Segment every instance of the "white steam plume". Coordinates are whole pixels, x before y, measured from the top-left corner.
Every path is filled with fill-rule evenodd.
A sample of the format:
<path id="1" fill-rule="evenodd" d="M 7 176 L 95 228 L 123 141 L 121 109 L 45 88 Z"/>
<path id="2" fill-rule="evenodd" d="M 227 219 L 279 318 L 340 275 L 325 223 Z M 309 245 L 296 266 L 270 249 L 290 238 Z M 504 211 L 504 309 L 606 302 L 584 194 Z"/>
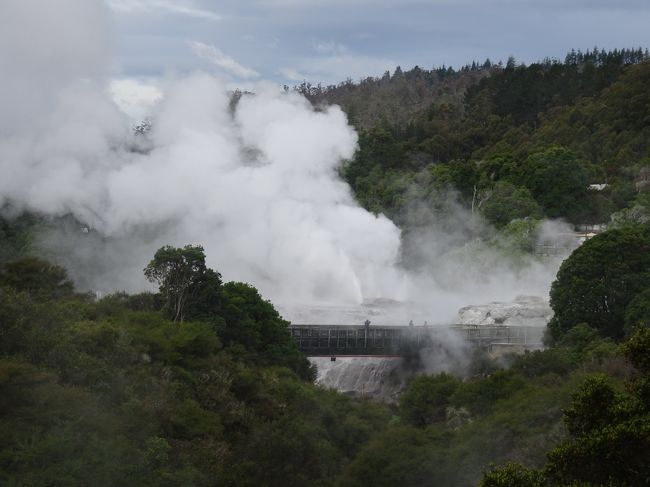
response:
<path id="1" fill-rule="evenodd" d="M 451 319 L 461 305 L 542 289 L 549 284 L 545 273 L 540 286 L 537 269 L 523 277 L 503 268 L 482 283 L 473 273 L 469 292 L 439 291 L 446 286 L 420 273 L 416 277 L 400 269 L 400 230 L 387 218 L 370 214 L 356 204 L 348 186 L 336 175 L 340 162 L 353 156 L 358 138 L 338 106 L 315 111 L 303 97 L 259 82 L 253 95 L 244 95 L 233 109 L 224 83 L 203 73 L 168 81 L 151 118 L 153 129 L 144 142 L 130 133 L 129 121 L 108 96 L 109 39 L 104 5 L 96 0 L 7 0 L 0 3 L 0 165 L 0 207 L 8 204 L 54 216 L 72 215 L 96 231 L 87 235 L 74 231 L 50 235 L 47 245 L 63 256 L 74 277 L 84 286 L 104 290 L 124 289 L 132 291 L 146 287 L 142 269 L 160 245 L 203 244 L 210 266 L 222 273 L 225 279 L 249 281 L 278 303 L 359 303 L 366 298 L 418 299 L 437 311 L 430 320 L 440 322 Z M 463 269 L 453 260 L 432 267 L 457 279 Z M 422 246 L 441 239 L 439 234 L 423 240 Z M 434 249 L 432 261 L 443 255 Z"/>
<path id="2" fill-rule="evenodd" d="M 106 51 L 104 41 L 93 43 L 92 22 L 103 23 L 98 4 L 84 20 L 85 29 L 70 33 L 71 38 L 59 35 L 93 2 L 69 0 L 60 4 L 54 19 L 60 25 L 40 34 L 33 49 L 48 45 L 71 60 L 60 67 L 30 55 L 28 41 L 22 46 L 23 56 L 18 58 L 10 53 L 16 44 L 6 37 L 0 48 L 5 74 L 0 85 L 4 100 L 29 100 L 32 92 L 41 93 L 41 79 L 49 98 L 23 113 L 19 104 L 2 119 L 2 127 L 8 127 L 0 140 L 0 169 L 6 176 L 0 183 L 0 201 L 51 215 L 71 214 L 109 238 L 110 243 L 120 248 L 121 261 L 114 262 L 122 276 L 116 282 L 91 284 L 99 287 L 116 286 L 133 289 L 145 285 L 140 270 L 159 244 L 204 244 L 210 264 L 230 279 L 248 280 L 276 299 L 358 302 L 365 295 L 381 294 L 378 271 L 394 268 L 399 248 L 399 230 L 385 217 L 375 217 L 357 206 L 347 186 L 335 174 L 340 161 L 353 156 L 358 138 L 338 106 L 315 112 L 302 96 L 284 93 L 275 87 L 259 85 L 256 95 L 242 98 L 233 113 L 225 86 L 215 78 L 201 74 L 170 82 L 154 116 L 150 150 L 143 152 L 128 150 L 128 123 L 106 94 L 96 61 Z M 25 40 L 26 24 L 40 25 L 53 19 L 34 7 L 51 3 L 29 1 L 14 9 L 5 7 L 0 17 L 10 26 L 19 16 L 23 27 L 14 37 Z M 19 113 L 26 123 L 14 127 L 11 121 Z M 73 244 L 83 254 L 84 241 Z M 29 80 L 27 90 L 19 89 L 23 80 Z M 108 252 L 104 238 L 102 254 Z"/>

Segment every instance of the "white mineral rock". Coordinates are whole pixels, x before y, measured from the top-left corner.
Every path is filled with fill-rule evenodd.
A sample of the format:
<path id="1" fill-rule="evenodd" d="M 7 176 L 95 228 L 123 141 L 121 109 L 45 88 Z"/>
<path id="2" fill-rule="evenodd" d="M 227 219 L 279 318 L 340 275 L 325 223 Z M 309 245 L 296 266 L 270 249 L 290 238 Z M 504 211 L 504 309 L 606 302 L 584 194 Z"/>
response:
<path id="1" fill-rule="evenodd" d="M 548 301 L 543 298 L 534 296 L 517 296 L 513 302 L 493 302 L 486 304 L 465 306 L 459 310 L 457 324 L 480 325 L 497 325 L 520 326 L 542 327 L 546 326 L 553 314 L 552 310 L 549 305 Z"/>

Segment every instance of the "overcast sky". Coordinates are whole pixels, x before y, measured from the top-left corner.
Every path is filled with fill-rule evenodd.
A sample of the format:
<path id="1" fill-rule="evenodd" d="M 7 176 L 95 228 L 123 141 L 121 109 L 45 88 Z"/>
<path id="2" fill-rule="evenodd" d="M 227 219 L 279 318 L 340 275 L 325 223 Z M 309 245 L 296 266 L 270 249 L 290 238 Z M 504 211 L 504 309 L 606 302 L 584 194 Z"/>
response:
<path id="1" fill-rule="evenodd" d="M 380 76 L 386 69 L 449 65 L 457 67 L 474 60 L 506 60 L 509 55 L 527 63 L 546 57 L 562 58 L 572 48 L 586 50 L 596 45 L 604 48 L 650 46 L 650 0 L 106 0 L 114 20 L 117 75 L 125 77 L 157 77 L 167 74 L 179 74 L 199 69 L 227 76 L 234 83 L 245 83 L 262 79 L 291 84 L 304 80 L 327 83 L 369 76 Z"/>

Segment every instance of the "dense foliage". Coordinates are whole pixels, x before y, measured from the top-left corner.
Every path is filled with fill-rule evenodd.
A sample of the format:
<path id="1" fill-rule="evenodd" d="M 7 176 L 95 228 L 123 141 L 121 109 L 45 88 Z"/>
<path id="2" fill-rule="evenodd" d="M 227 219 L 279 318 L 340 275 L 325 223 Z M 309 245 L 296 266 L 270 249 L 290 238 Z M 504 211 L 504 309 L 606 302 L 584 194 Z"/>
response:
<path id="1" fill-rule="evenodd" d="M 650 477 L 650 328 L 640 328 L 624 347 L 624 355 L 634 368 L 634 373 L 627 384 L 628 392 L 622 392 L 612 385 L 610 380 L 604 375 L 590 376 L 573 396 L 571 404 L 564 412 L 564 420 L 568 434 L 567 438 L 547 453 L 548 462 L 543 469 L 531 470 L 511 463 L 487 472 L 480 484 L 483 487 L 493 487 L 518 485 L 555 486 L 577 485 L 594 486 L 635 486 L 648 485 Z"/>
<path id="2" fill-rule="evenodd" d="M 648 212 L 634 200 L 638 189 L 645 189 L 649 174 L 650 104 L 647 87 L 650 77 L 648 53 L 639 49 L 606 51 L 595 49 L 587 52 L 570 52 L 565 61 L 547 60 L 526 66 L 511 59 L 504 65 L 490 63 L 465 67 L 460 71 L 416 69 L 377 80 L 363 80 L 357 85 L 350 83 L 324 89 L 303 88 L 316 102 L 331 101 L 341 104 L 360 131 L 359 152 L 342 170 L 362 205 L 374 212 L 383 212 L 405 228 L 414 223 L 407 215 L 422 204 L 435 210 L 439 207 L 437 196 L 442 186 L 456 190 L 461 203 L 501 227 L 514 218 L 562 217 L 573 223 L 607 223 L 615 212 L 618 218 L 644 218 Z M 375 110 L 377 106 L 391 106 L 391 117 L 364 117 L 359 121 L 358 114 Z M 587 191 L 589 184 L 607 184 L 604 188 Z M 625 212 L 636 207 L 638 212 L 632 216 Z"/>
<path id="3" fill-rule="evenodd" d="M 644 225 L 610 230 L 591 239 L 575 250 L 571 256 L 564 261 L 551 288 L 551 305 L 555 314 L 549 325 L 552 334 L 557 338 L 579 323 L 584 322 L 596 329 L 603 335 L 620 339 L 624 334 L 627 308 L 638 295 L 650 288 L 650 226 Z M 638 325 L 642 321 L 645 301 L 637 300 L 629 312 L 628 321 L 631 327 Z"/>
<path id="4" fill-rule="evenodd" d="M 570 406 L 573 391 L 594 374 L 606 374 L 614 384 L 620 384 L 628 372 L 614 344 L 583 328 L 552 349 L 529 353 L 517 358 L 509 370 L 495 370 L 486 377 L 477 376 L 461 381 L 444 374 L 416 377 L 400 397 L 398 417 L 393 419 L 393 426 L 371 440 L 344 470 L 340 485 L 347 486 L 377 485 L 381 486 L 400 485 L 427 486 L 475 485 L 490 463 L 518 462 L 523 465 L 508 465 L 498 472 L 501 477 L 513 478 L 520 472 L 521 483 L 485 484 L 490 485 L 536 485 L 525 483 L 542 475 L 528 469 L 544 467 L 546 459 L 545 453 L 569 434 L 562 422 L 563 408 Z"/>
<path id="5" fill-rule="evenodd" d="M 381 404 L 328 391 L 313 384 L 314 369 L 291 340 L 285 319 L 248 283 L 222 282 L 219 272 L 206 267 L 202 247 L 163 247 L 145 269 L 148 277 L 159 285 L 159 293 L 114 294 L 99 300 L 75 290 L 63 267 L 40 259 L 35 241 L 44 218 L 4 207 L 0 219 L 0 482 L 1 486 L 147 485 L 304 486 L 466 486 L 481 482 L 482 486 L 645 485 L 650 481 L 650 376 L 650 261 L 650 192 L 650 67 L 647 50 L 595 51 L 571 52 L 563 62 L 548 60 L 530 65 L 485 62 L 461 68 L 414 69 L 326 88 L 304 84 L 298 88 L 317 104 L 328 100 L 341 104 L 359 131 L 359 153 L 340 169 L 360 203 L 375 213 L 383 212 L 405 229 L 405 250 L 418 244 L 408 236 L 459 209 L 484 216 L 514 249 L 526 251 L 539 218 L 560 217 L 575 223 L 609 223 L 617 228 L 587 242 L 564 263 L 552 288 L 554 344 L 548 349 L 496 360 L 478 351 L 464 378 L 443 374 L 414 376 L 395 404 Z M 468 240 L 488 233 L 483 225 L 467 226 Z"/>
<path id="6" fill-rule="evenodd" d="M 291 340 L 284 322 L 269 302 L 263 300 L 253 287 L 231 282 L 219 289 L 221 308 L 212 309 L 212 321 L 169 321 L 163 299 L 160 304 L 150 295 L 114 294 L 96 302 L 71 290 L 64 270 L 33 257 L 5 265 L 0 272 L 0 431 L 0 484 L 7 485 L 326 485 L 369 437 L 389 423 L 386 408 L 366 402 L 354 401 L 311 385 L 312 369 Z M 17 275 L 17 269 L 29 270 Z"/>
<path id="7" fill-rule="evenodd" d="M 144 273 L 149 281 L 158 283 L 160 294 L 165 298 L 165 306 L 174 322 L 183 321 L 188 298 L 199 292 L 207 271 L 203 247 L 188 245 L 181 249 L 170 246 L 165 246 L 157 250 L 154 257 L 144 269 Z M 218 286 L 213 290 L 218 292 Z"/>
<path id="8" fill-rule="evenodd" d="M 612 401 L 611 412 L 634 410 L 617 386 L 629 373 L 612 343 L 584 324 L 570 329 L 553 348 L 515 358 L 509 371 L 482 355 L 470 369 L 479 373 L 463 381 L 447 374 L 415 376 L 395 407 L 347 397 L 311 385 L 313 371 L 289 337 L 284 320 L 249 284 L 212 282 L 219 297 L 197 294 L 193 302 L 198 309 L 211 311 L 201 319 L 173 323 L 162 295 L 117 293 L 97 301 L 73 291 L 63 269 L 32 257 L 3 265 L 0 275 L 0 425 L 0 481 L 4 485 L 343 485 L 473 485 L 491 462 L 517 461 L 526 466 L 511 465 L 488 474 L 538 478 L 544 463 L 544 452 L 560 441 L 567 448 L 586 408 L 574 398 L 574 422 L 562 428 L 562 408 L 570 404 L 572 392 L 585 380 Z M 644 339 L 635 338 L 626 349 L 638 371 L 647 369 Z M 647 399 L 647 380 L 638 375 L 633 383 L 634 394 Z M 607 374 L 615 389 L 609 389 L 594 373 Z M 16 269 L 27 268 L 23 282 Z M 641 452 L 634 462 L 646 461 Z"/>

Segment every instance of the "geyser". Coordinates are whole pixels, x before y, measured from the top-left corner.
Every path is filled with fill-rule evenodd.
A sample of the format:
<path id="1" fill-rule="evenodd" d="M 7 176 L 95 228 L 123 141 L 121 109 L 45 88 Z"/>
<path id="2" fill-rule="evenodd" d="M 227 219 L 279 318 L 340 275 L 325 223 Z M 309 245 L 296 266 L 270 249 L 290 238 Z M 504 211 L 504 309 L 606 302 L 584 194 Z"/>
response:
<path id="1" fill-rule="evenodd" d="M 212 265 L 230 279 L 250 281 L 275 300 L 360 302 L 365 295 L 383 295 L 387 269 L 393 286 L 401 280 L 395 266 L 399 250 L 399 230 L 384 216 L 375 216 L 360 208 L 336 173 L 340 163 L 354 154 L 358 138 L 338 106 L 315 111 L 304 98 L 270 85 L 258 84 L 255 95 L 246 95 L 233 107 L 224 83 L 204 73 L 167 81 L 164 97 L 154 109 L 146 152 L 132 150 L 138 146 L 129 132 L 129 120 L 119 112 L 105 89 L 109 80 L 102 75 L 95 58 L 105 59 L 105 42 L 91 35 L 93 25 L 103 32 L 104 22 L 99 5 L 89 10 L 82 1 L 65 1 L 54 17 L 48 16 L 52 9 L 2 7 L 0 30 L 5 38 L 0 47 L 0 59 L 4 74 L 0 86 L 4 100 L 31 100 L 33 95 L 47 92 L 47 98 L 34 107 L 16 105 L 1 114 L 0 170 L 9 176 L 0 183 L 0 202 L 53 216 L 70 214 L 103 236 L 99 251 L 85 262 L 113 269 L 111 281 L 87 282 L 90 287 L 138 289 L 145 285 L 140 270 L 160 244 L 201 243 Z M 69 61 L 56 66 L 37 55 L 46 45 Z M 21 33 L 46 23 L 51 24 L 31 46 Z M 81 12 L 85 28 L 70 31 L 71 37 L 58 35 Z M 88 253 L 88 240 L 77 236 L 71 247 L 81 254 Z M 72 269 L 73 275 L 89 274 L 89 269 Z M 21 30 L 5 28 L 20 21 Z M 25 91 L 21 86 L 25 79 L 31 80 Z M 16 42 L 24 55 L 15 55 Z M 22 123 L 13 124 L 18 113 Z M 66 246 L 58 239 L 59 250 Z M 122 249 L 116 253 L 105 247 Z"/>
<path id="2" fill-rule="evenodd" d="M 0 161 L 0 207 L 7 205 L 55 217 L 70 215 L 92 230 L 85 234 L 72 224 L 45 235 L 42 245 L 67 266 L 78 284 L 91 289 L 136 291 L 147 287 L 141 270 L 159 246 L 168 245 L 202 244 L 210 266 L 221 272 L 226 280 L 250 281 L 277 304 L 358 304 L 371 297 L 415 301 L 431 322 L 446 323 L 466 303 L 511 298 L 518 293 L 545 294 L 555 270 L 538 264 L 514 271 L 484 247 L 476 254 L 489 265 L 478 268 L 449 250 L 450 230 L 423 232 L 418 253 L 428 256 L 428 264 L 408 273 L 401 268 L 400 230 L 385 216 L 371 214 L 359 206 L 338 173 L 341 164 L 355 154 L 357 135 L 338 106 L 313 108 L 302 96 L 261 81 L 235 104 L 222 80 L 200 72 L 161 81 L 163 96 L 151 110 L 152 131 L 135 137 L 129 118 L 118 109 L 109 94 L 110 36 L 104 4 L 86 0 L 6 2 L 0 3 Z M 450 217 L 460 223 L 469 217 L 460 209 Z M 39 36 L 24 36 L 34 30 Z"/>

